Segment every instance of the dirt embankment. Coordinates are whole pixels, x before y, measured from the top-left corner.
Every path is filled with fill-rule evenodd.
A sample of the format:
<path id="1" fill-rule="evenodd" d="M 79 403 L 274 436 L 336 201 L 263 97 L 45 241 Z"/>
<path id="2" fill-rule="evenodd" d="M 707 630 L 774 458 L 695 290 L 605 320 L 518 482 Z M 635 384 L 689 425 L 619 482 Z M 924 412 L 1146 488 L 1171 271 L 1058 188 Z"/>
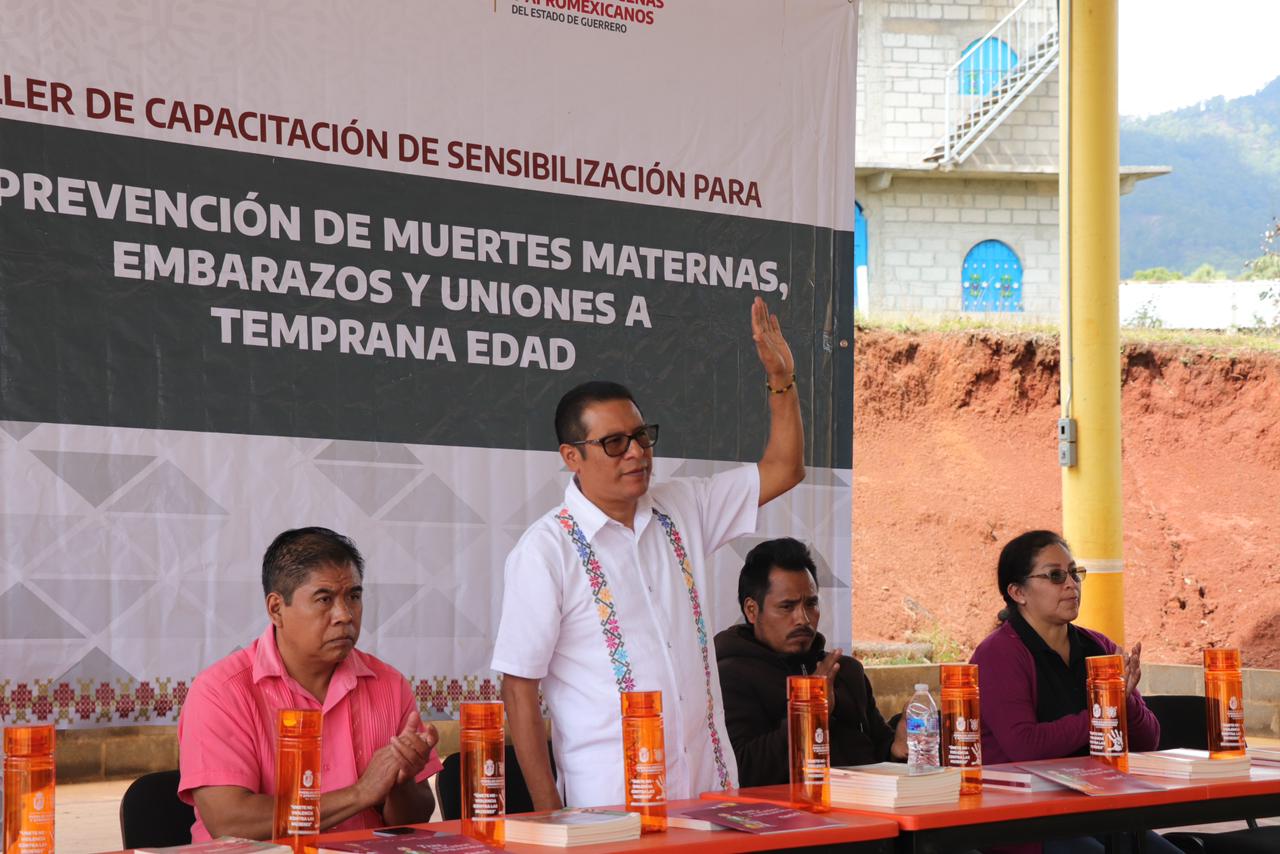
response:
<path id="1" fill-rule="evenodd" d="M 854 635 L 865 640 L 952 639 L 971 649 L 992 627 L 1000 602 L 994 575 L 999 547 L 1011 537 L 1033 527 L 1061 530 L 1061 475 L 1056 455 L 1060 355 L 1055 337 L 982 332 L 917 333 L 859 330 L 856 342 L 854 538 Z M 1247 666 L 1280 666 L 1280 355 L 1222 355 L 1169 345 L 1126 345 L 1123 355 L 1123 446 L 1127 640 L 1143 640 L 1146 661 L 1198 663 L 1200 648 L 1211 643 L 1240 646 Z"/>

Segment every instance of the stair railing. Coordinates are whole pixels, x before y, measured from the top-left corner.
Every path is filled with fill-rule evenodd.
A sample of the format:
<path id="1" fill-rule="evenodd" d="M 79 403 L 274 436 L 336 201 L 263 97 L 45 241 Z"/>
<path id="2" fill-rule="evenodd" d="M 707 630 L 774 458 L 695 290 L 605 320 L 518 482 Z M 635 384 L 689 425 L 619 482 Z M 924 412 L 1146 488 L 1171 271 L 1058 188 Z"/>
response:
<path id="1" fill-rule="evenodd" d="M 975 41 L 947 71 L 944 84 L 945 135 L 942 145 L 942 163 L 949 164 L 957 151 L 985 129 L 1004 108 L 1004 102 L 1026 95 L 1017 86 L 1005 87 L 1012 76 L 1033 76 L 1038 68 L 1057 61 L 1058 0 L 1024 0 L 981 38 Z"/>

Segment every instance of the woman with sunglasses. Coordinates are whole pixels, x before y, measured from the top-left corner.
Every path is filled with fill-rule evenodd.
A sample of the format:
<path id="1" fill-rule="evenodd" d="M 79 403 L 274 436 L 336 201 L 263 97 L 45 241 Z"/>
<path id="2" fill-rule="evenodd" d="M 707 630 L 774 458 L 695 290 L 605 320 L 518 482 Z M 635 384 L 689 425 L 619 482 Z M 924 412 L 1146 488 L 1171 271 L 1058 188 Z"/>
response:
<path id="1" fill-rule="evenodd" d="M 1017 536 L 1003 547 L 998 562 L 998 587 L 1007 607 L 999 615 L 1002 624 L 977 646 L 970 662 L 979 665 L 983 764 L 990 764 L 1089 755 L 1089 722 L 1085 657 L 1121 652 L 1113 641 L 1099 633 L 1073 624 L 1079 612 L 1086 570 L 1076 565 L 1065 540 L 1056 533 L 1039 529 Z M 1126 662 L 1126 705 L 1130 750 L 1154 750 L 1159 740 L 1160 725 L 1136 689 L 1140 673 L 1141 643 L 1135 645 Z M 1045 854 L 1104 851 L 1102 841 L 1086 837 L 1051 841 L 1044 845 Z M 1177 848 L 1148 831 L 1146 851 L 1177 852 Z M 1010 850 L 1035 850 L 1030 846 Z"/>
<path id="2" fill-rule="evenodd" d="M 1085 657 L 1119 652 L 1115 643 L 1100 633 L 1074 625 L 1079 612 L 1086 571 L 1075 564 L 1065 539 L 1051 531 L 1038 530 L 1022 534 L 1004 545 L 998 561 L 998 586 L 1006 606 L 1000 613 L 1001 625 L 977 646 L 970 662 L 978 664 L 982 707 L 982 760 L 987 764 L 1088 755 L 1089 713 L 1087 707 Z M 1140 644 L 1135 645 L 1127 660 L 1126 679 L 1128 729 L 1131 750 L 1154 750 L 1159 738 L 1159 725 L 1135 688 L 1140 676 Z"/>

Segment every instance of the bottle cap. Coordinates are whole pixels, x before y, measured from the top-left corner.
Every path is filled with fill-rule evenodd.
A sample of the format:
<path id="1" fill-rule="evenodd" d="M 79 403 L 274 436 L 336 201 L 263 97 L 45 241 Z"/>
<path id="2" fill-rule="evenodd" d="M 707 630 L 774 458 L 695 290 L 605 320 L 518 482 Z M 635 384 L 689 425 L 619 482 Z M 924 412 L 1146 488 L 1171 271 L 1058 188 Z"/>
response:
<path id="1" fill-rule="evenodd" d="M 945 690 L 951 688 L 976 688 L 978 684 L 978 666 L 973 664 L 941 664 L 940 669 L 941 687 Z"/>
<path id="2" fill-rule="evenodd" d="M 788 687 L 788 699 L 796 701 L 807 701 L 826 700 L 828 683 L 826 677 L 820 676 L 789 676 L 787 681 Z"/>
<path id="3" fill-rule="evenodd" d="M 914 685 L 914 690 L 919 693 L 923 692 L 927 693 L 929 689 L 928 683 L 918 683 Z"/>
<path id="4" fill-rule="evenodd" d="M 662 702 L 661 691 L 630 691 L 621 693 L 621 708 L 623 716 L 660 716 L 662 712 Z"/>
<path id="5" fill-rule="evenodd" d="M 284 709 L 279 711 L 278 726 L 278 733 L 280 737 L 320 737 L 322 730 L 322 712 L 318 710 Z"/>
<path id="6" fill-rule="evenodd" d="M 504 706 L 501 701 L 469 701 L 460 703 L 460 729 L 499 729 L 503 728 Z"/>
<path id="7" fill-rule="evenodd" d="M 1122 657 L 1118 654 L 1094 656 L 1086 657 L 1087 677 L 1091 680 L 1111 680 L 1124 678 L 1124 663 Z"/>
<path id="8" fill-rule="evenodd" d="M 5 757 L 49 755 L 54 751 L 55 732 L 53 725 L 34 725 L 4 727 L 3 747 Z"/>
<path id="9" fill-rule="evenodd" d="M 1218 648 L 1216 649 L 1204 649 L 1203 656 L 1205 669 L 1217 671 L 1224 670 L 1241 670 L 1241 655 L 1239 649 L 1233 648 Z"/>

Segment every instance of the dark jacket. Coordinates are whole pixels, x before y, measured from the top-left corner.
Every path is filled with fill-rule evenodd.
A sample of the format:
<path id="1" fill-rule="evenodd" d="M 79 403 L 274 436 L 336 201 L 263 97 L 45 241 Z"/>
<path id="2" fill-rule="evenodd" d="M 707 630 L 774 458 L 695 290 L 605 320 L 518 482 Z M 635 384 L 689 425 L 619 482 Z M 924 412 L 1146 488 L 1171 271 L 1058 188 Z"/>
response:
<path id="1" fill-rule="evenodd" d="M 719 633 L 715 640 L 727 730 L 737 761 L 741 787 L 788 783 L 789 779 L 786 682 L 788 675 L 810 674 L 825 655 L 825 638 L 819 633 L 808 653 L 785 656 L 777 653 L 755 639 L 751 626 L 738 624 Z M 835 681 L 835 702 L 829 727 L 832 767 L 865 764 L 887 760 L 895 735 L 880 715 L 862 665 L 851 657 L 843 656 Z"/>
<path id="2" fill-rule="evenodd" d="M 1037 681 L 1035 659 L 1010 622 L 1006 621 L 978 645 L 970 660 L 979 666 L 978 675 L 981 698 L 982 756 L 985 764 L 1013 762 L 1070 756 L 1087 748 L 1089 735 L 1089 710 L 1084 710 L 1047 721 L 1037 719 Z M 1136 689 L 1127 695 L 1126 710 L 1130 750 L 1145 751 L 1157 749 L 1160 732 L 1159 723 Z M 1112 640 L 1097 632 L 1077 627 L 1096 642 L 1105 654 L 1114 654 L 1118 649 Z"/>

